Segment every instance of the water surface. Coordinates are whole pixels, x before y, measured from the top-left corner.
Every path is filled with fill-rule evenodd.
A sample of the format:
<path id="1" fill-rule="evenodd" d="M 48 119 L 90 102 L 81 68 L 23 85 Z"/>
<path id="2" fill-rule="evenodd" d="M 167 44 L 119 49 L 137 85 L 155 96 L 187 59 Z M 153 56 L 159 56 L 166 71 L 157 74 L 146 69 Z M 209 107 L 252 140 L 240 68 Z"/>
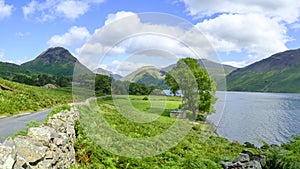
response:
<path id="1" fill-rule="evenodd" d="M 257 140 L 259 139 L 263 140 L 270 144 L 280 144 L 289 140 L 290 140 L 292 135 L 300 135 L 300 94 L 272 93 L 237 92 L 217 92 L 219 99 L 216 104 L 216 113 L 207 117 L 211 121 L 217 126 L 217 132 L 220 136 L 228 138 L 231 141 L 236 140 L 242 143 L 247 141 L 259 146 L 263 144 Z M 225 93 L 227 97 L 223 97 Z"/>

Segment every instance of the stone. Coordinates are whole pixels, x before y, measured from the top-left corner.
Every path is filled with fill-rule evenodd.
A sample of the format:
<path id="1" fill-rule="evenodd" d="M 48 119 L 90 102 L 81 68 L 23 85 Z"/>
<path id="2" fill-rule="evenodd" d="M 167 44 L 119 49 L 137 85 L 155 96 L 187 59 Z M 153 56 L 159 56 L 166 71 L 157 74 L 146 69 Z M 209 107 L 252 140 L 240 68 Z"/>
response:
<path id="1" fill-rule="evenodd" d="M 243 150 L 242 153 L 247 154 L 249 155 L 250 159 L 250 160 L 254 160 L 260 162 L 261 166 L 265 166 L 266 164 L 266 157 L 264 155 L 256 154 L 253 153 L 247 150 Z"/>
<path id="2" fill-rule="evenodd" d="M 53 153 L 54 155 L 53 151 L 47 151 L 44 158 L 47 159 L 53 159 Z"/>
<path id="3" fill-rule="evenodd" d="M 251 161 L 250 160 L 250 158 L 248 154 L 240 153 L 239 156 L 232 162 L 242 162 L 243 163 Z"/>
<path id="4" fill-rule="evenodd" d="M 4 146 L 13 147 L 15 147 L 15 143 L 13 139 L 10 137 L 6 139 L 3 143 Z"/>
<path id="5" fill-rule="evenodd" d="M 250 161 L 247 165 L 248 165 L 248 168 L 255 169 L 262 169 L 262 167 L 260 163 L 260 162 L 253 160 L 254 161 Z"/>
<path id="6" fill-rule="evenodd" d="M 50 89 L 54 89 L 58 88 L 56 85 L 52 84 L 47 84 L 43 86 L 43 88 Z"/>
<path id="7" fill-rule="evenodd" d="M 222 167 L 225 169 L 249 169 L 247 168 L 256 169 L 262 169 L 261 161 L 262 163 L 264 159 L 265 161 L 265 157 L 262 155 L 256 155 L 249 151 L 242 151 L 236 159 L 232 162 L 222 162 Z"/>
<path id="8" fill-rule="evenodd" d="M 23 157 L 17 156 L 17 158 L 16 162 L 14 166 L 15 169 L 21 169 L 28 168 L 32 168 L 32 166 L 30 166 L 30 165 Z"/>
<path id="9" fill-rule="evenodd" d="M 54 139 L 53 143 L 57 145 L 58 146 L 62 146 L 67 144 L 68 140 L 69 139 L 65 136 L 61 136 L 60 138 L 54 138 Z"/>
<path id="10" fill-rule="evenodd" d="M 4 146 L 5 145 L 0 145 L 0 168 L 7 169 L 8 169 L 12 168 L 16 161 L 15 158 L 16 160 L 16 153 L 14 149 L 15 148 Z"/>
<path id="11" fill-rule="evenodd" d="M 52 169 L 53 168 L 52 165 L 52 161 L 50 160 L 44 160 L 42 161 L 35 166 L 35 168 L 40 169 Z"/>
<path id="12" fill-rule="evenodd" d="M 43 142 L 44 145 L 49 145 L 49 144 L 51 140 L 52 139 L 57 137 L 57 134 L 55 130 L 54 129 L 47 126 L 43 126 L 39 127 L 36 127 L 30 128 L 28 132 L 28 136 L 32 137 L 38 140 Z"/>
<path id="13" fill-rule="evenodd" d="M 0 142 L 0 169 L 4 168 L 25 169 L 40 169 L 49 168 L 53 169 L 68 168 L 72 164 L 76 162 L 74 144 L 76 138 L 75 127 L 76 120 L 80 119 L 79 118 L 79 113 L 73 109 L 70 111 L 63 111 L 51 117 L 47 123 L 39 127 L 35 127 L 29 128 L 28 136 L 19 136 L 13 139 L 11 138 L 6 139 L 2 145 Z"/>
<path id="14" fill-rule="evenodd" d="M 26 161 L 30 163 L 34 163 L 44 158 L 46 153 L 47 147 L 45 147 L 42 143 L 35 139 L 29 137 L 19 136 L 14 139 L 16 146 L 17 151 L 19 156 L 23 157 Z"/>
<path id="15" fill-rule="evenodd" d="M 58 132 L 66 132 L 66 128 L 64 122 L 65 124 L 65 122 L 59 119 L 53 118 L 54 117 L 50 118 L 47 124 L 46 125 L 52 128 L 53 128 Z"/>

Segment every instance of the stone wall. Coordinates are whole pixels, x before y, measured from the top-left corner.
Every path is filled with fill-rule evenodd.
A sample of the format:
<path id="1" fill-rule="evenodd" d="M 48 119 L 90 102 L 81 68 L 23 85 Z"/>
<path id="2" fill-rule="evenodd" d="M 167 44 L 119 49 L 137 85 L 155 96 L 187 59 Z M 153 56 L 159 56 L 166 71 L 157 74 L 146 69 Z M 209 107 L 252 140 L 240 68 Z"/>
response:
<path id="1" fill-rule="evenodd" d="M 75 156 L 74 143 L 76 135 L 75 134 L 75 123 L 79 118 L 78 112 L 73 109 L 70 111 L 63 111 L 51 117 L 48 122 L 39 127 L 30 128 L 27 136 L 18 136 L 14 139 L 10 138 L 6 139 L 2 145 L 0 142 L 0 169 L 7 169 L 14 168 L 18 169 L 27 168 L 38 168 L 42 169 L 47 168 L 67 168 L 71 164 L 75 163 Z"/>
<path id="2" fill-rule="evenodd" d="M 225 169 L 249 169 L 247 168 L 256 169 L 262 169 L 266 164 L 266 158 L 264 155 L 254 154 L 252 152 L 243 150 L 239 155 L 233 162 L 222 162 L 222 167 Z"/>

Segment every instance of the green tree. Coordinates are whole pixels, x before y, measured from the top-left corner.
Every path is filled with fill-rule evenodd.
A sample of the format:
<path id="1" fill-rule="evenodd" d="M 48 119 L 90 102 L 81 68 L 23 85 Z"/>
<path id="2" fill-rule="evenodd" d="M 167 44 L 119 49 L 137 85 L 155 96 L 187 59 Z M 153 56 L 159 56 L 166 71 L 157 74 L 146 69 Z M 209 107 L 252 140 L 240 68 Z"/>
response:
<path id="1" fill-rule="evenodd" d="M 95 80 L 95 89 L 96 91 L 100 91 L 101 93 L 105 95 L 106 94 L 110 94 L 111 92 L 111 86 L 112 78 L 109 77 L 105 75 L 101 75 L 97 74 Z"/>
<path id="2" fill-rule="evenodd" d="M 165 82 L 170 88 L 171 92 L 175 94 L 180 89 L 182 93 L 182 107 L 184 110 L 188 110 L 192 111 L 194 120 L 197 118 L 197 114 L 199 113 L 203 114 L 207 114 L 211 113 L 215 111 L 213 105 L 216 100 L 215 91 L 216 93 L 216 87 L 215 83 L 209 76 L 206 70 L 200 67 L 196 59 L 190 58 L 186 58 L 178 60 L 177 65 L 170 70 L 166 75 Z"/>

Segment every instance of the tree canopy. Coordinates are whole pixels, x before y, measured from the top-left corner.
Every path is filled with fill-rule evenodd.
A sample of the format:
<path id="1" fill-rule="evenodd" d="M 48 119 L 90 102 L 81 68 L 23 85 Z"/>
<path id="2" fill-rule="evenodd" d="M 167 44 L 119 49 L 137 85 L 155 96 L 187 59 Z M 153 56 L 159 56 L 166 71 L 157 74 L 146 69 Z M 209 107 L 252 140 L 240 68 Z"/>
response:
<path id="1" fill-rule="evenodd" d="M 166 75 L 165 82 L 170 88 L 171 92 L 175 94 L 179 90 L 181 90 L 182 96 L 182 107 L 184 110 L 188 110 L 192 111 L 194 119 L 196 118 L 198 113 L 207 114 L 211 113 L 215 111 L 213 105 L 216 100 L 215 91 L 216 93 L 216 87 L 215 83 L 209 76 L 206 70 L 200 67 L 196 59 L 190 58 L 183 58 L 178 61 L 175 67 L 172 68 Z"/>

